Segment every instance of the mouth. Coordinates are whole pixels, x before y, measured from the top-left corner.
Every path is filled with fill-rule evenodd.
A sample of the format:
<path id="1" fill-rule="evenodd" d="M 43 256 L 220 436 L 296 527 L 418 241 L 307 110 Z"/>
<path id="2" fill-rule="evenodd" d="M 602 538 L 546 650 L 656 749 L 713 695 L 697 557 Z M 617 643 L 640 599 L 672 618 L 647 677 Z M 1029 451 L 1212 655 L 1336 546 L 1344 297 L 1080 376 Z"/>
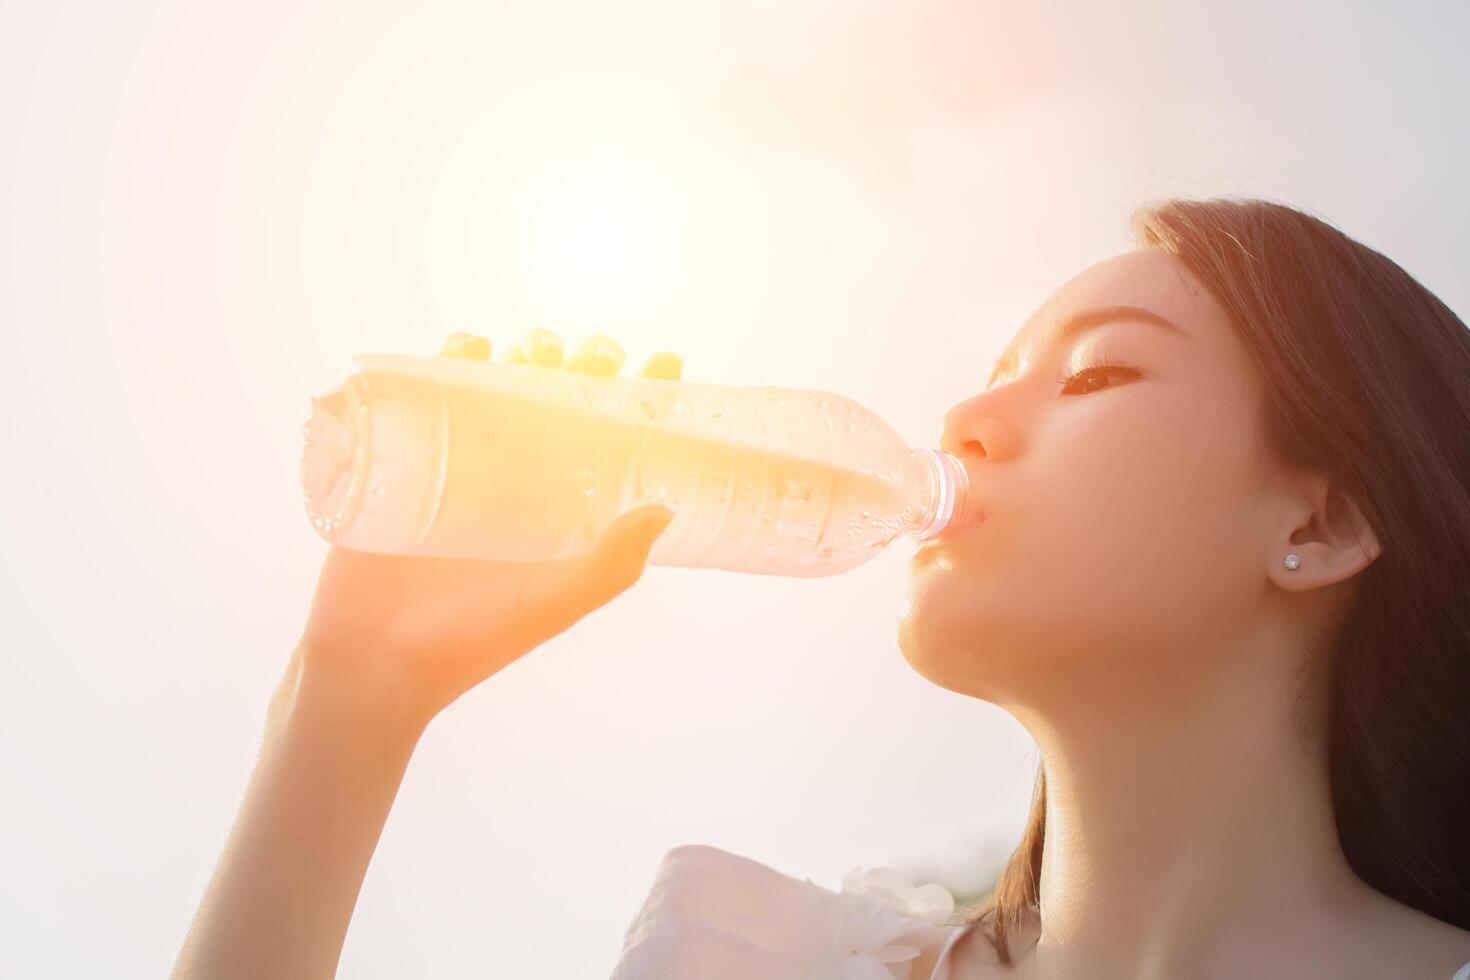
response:
<path id="1" fill-rule="evenodd" d="M 952 527 L 946 529 L 924 543 L 930 543 L 947 541 L 951 542 L 966 537 L 987 521 L 987 515 L 981 511 L 975 511 L 965 514 L 956 520 Z"/>
<path id="2" fill-rule="evenodd" d="M 922 544 L 910 555 L 910 566 L 914 568 L 923 568 L 940 561 L 947 563 L 953 563 L 954 556 L 947 543 L 938 539 L 935 539 Z"/>
<path id="3" fill-rule="evenodd" d="M 982 514 L 953 529 L 921 542 L 911 556 L 911 561 L 923 560 L 927 562 L 938 556 L 944 556 L 951 559 L 958 557 L 963 550 L 959 545 L 986 522 L 986 517 Z"/>

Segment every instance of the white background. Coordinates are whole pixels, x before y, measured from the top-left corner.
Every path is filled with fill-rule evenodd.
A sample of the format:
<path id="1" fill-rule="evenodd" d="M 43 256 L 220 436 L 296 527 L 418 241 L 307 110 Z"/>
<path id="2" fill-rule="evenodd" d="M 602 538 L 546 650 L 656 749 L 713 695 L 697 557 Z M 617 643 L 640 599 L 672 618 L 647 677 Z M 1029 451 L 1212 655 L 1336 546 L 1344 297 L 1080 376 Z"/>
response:
<path id="1" fill-rule="evenodd" d="M 237 4 L 65 1 L 0 7 L 0 467 L 2 822 L 0 975 L 162 977 L 172 962 L 244 791 L 269 694 L 298 635 L 325 547 L 306 523 L 295 473 L 308 398 L 353 351 L 432 352 L 447 332 L 477 330 L 502 347 L 537 322 L 575 342 L 594 329 L 621 340 L 633 371 L 653 349 L 678 350 L 689 380 L 833 389 L 871 406 L 915 444 L 935 445 L 943 411 L 980 387 L 1012 333 L 1055 287 L 1096 259 L 1127 247 L 1127 214 L 1148 198 L 1253 193 L 1309 208 L 1396 259 L 1463 316 L 1470 307 L 1466 4 L 1238 3 L 1051 3 Z M 903 541 L 863 568 L 820 581 L 653 567 L 634 590 L 476 689 L 436 720 L 420 744 L 368 875 L 340 964 L 342 977 L 605 977 L 663 852 L 679 843 L 713 843 L 834 889 L 850 867 L 889 864 L 962 892 L 983 886 L 1020 832 L 1036 761 L 1025 731 L 999 710 L 930 685 L 906 666 L 894 635 L 910 544 Z M 611 281 L 559 239 L 590 215 L 638 247 Z"/>

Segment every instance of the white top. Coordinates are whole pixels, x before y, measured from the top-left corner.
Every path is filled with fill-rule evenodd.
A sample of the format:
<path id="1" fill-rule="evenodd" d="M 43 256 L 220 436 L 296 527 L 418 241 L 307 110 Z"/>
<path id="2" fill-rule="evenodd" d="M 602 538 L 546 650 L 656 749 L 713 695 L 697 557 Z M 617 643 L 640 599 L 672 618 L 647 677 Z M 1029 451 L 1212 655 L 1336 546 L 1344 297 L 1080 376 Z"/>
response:
<path id="1" fill-rule="evenodd" d="M 708 845 L 682 845 L 665 853 L 651 890 L 625 934 L 622 954 L 609 980 L 951 980 L 950 951 L 971 926 L 940 926 L 952 911 L 954 901 L 940 885 L 927 885 L 915 890 L 889 868 L 847 875 L 841 894 L 786 875 L 753 860 Z M 937 963 L 927 978 L 912 975 L 911 962 L 928 952 L 938 952 Z M 1450 980 L 1470 980 L 1470 963 L 1464 964 Z"/>
<path id="2" fill-rule="evenodd" d="M 953 909 L 953 899 L 938 884 L 915 890 L 895 881 L 892 869 L 877 869 L 866 878 L 850 873 L 841 894 L 781 873 L 755 861 L 708 845 L 683 845 L 668 851 L 660 864 L 651 891 L 626 932 L 622 954 L 610 980 L 950 980 L 949 951 L 968 928 L 938 925 Z M 910 962 L 931 951 L 939 954 L 936 966 L 927 978 L 911 975 Z"/>

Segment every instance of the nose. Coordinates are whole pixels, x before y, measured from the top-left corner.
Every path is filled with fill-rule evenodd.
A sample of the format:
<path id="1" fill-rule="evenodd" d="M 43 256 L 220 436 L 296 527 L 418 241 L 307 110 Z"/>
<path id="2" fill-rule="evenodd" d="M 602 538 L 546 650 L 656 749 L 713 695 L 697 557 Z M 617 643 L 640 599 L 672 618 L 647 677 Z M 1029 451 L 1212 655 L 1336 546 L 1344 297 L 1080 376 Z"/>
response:
<path id="1" fill-rule="evenodd" d="M 955 407 L 945 416 L 939 448 L 967 462 L 976 459 L 985 459 L 993 463 L 1006 461 L 1014 457 L 1019 449 L 1019 441 L 1013 428 L 979 400 L 971 400 Z"/>

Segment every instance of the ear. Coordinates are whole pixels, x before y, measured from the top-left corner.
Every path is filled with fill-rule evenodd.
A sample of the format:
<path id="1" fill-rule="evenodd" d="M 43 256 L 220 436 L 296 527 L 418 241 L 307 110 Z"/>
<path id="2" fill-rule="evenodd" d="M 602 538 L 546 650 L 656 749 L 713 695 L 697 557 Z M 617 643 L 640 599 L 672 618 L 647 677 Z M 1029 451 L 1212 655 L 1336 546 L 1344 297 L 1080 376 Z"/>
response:
<path id="1" fill-rule="evenodd" d="M 1316 476 L 1303 485 L 1296 517 L 1286 529 L 1272 555 L 1268 556 L 1268 575 L 1273 583 L 1285 590 L 1303 592 L 1332 585 L 1350 578 L 1366 567 L 1382 553 L 1381 543 L 1356 502 L 1335 483 Z M 1299 560 L 1297 569 L 1289 569 L 1283 562 L 1288 554 L 1295 554 Z"/>

